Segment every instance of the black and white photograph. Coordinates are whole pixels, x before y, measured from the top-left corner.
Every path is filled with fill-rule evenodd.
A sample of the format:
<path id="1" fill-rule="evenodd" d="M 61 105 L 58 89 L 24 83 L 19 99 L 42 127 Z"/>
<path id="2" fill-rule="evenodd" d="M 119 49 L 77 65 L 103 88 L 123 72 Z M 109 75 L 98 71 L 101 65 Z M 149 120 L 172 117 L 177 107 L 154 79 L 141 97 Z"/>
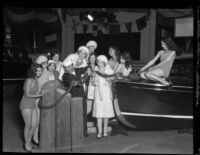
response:
<path id="1" fill-rule="evenodd" d="M 2 9 L 3 21 L 3 71 L 2 132 L 2 152 L 21 153 L 117 153 L 150 154 L 200 154 L 200 138 L 199 75 L 200 37 L 200 25 L 199 8 L 188 7 L 182 8 L 79 8 L 51 7 L 26 7 L 4 5 Z"/>

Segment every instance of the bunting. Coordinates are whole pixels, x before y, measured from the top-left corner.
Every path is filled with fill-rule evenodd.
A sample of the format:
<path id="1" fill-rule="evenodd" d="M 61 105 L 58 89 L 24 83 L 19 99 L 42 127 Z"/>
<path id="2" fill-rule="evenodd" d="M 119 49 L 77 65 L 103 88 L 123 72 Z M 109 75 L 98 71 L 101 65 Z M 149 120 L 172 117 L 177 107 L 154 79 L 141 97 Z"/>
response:
<path id="1" fill-rule="evenodd" d="M 143 30 L 147 25 L 147 20 L 149 20 L 149 13 L 147 17 L 147 15 L 143 16 L 140 18 L 131 22 L 125 23 L 116 23 L 118 24 L 109 23 L 111 24 L 107 23 L 97 24 L 84 23 L 80 22 L 79 24 L 76 24 L 76 28 L 77 32 L 75 33 L 90 33 L 94 36 L 98 36 L 98 34 L 106 34 L 117 35 L 121 33 L 125 33 L 138 32 Z"/>

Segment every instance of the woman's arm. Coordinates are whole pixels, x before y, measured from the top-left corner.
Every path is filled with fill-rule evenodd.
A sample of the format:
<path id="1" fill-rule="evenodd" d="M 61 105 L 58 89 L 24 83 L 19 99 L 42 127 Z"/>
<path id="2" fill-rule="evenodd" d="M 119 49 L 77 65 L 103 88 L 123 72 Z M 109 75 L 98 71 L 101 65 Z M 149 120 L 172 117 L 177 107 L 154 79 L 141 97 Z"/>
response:
<path id="1" fill-rule="evenodd" d="M 38 93 L 34 94 L 31 94 L 30 90 L 32 85 L 34 81 L 31 79 L 27 79 L 25 86 L 25 95 L 28 97 L 35 98 L 43 96 L 41 95 L 43 94 L 38 94 L 40 93 L 36 94 Z"/>
<path id="2" fill-rule="evenodd" d="M 158 59 L 163 52 L 164 51 L 159 51 L 153 59 L 148 62 L 145 66 L 140 69 L 139 73 L 143 71 L 154 64 Z"/>

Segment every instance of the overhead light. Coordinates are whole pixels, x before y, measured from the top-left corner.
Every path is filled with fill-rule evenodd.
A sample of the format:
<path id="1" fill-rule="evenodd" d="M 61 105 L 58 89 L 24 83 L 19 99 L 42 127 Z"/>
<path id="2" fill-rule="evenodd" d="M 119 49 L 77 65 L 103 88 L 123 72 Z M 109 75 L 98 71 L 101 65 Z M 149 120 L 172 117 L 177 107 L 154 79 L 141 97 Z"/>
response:
<path id="1" fill-rule="evenodd" d="M 94 19 L 92 15 L 90 14 L 88 14 L 87 17 L 90 21 L 93 21 Z"/>

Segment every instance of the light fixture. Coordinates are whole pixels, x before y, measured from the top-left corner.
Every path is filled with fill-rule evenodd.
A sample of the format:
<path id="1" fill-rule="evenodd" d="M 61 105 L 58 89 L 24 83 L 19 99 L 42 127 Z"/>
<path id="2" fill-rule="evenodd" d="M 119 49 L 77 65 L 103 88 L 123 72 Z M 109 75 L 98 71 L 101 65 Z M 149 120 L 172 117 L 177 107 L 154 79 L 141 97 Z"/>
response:
<path id="1" fill-rule="evenodd" d="M 94 19 L 92 15 L 90 14 L 88 14 L 87 17 L 89 20 L 89 21 L 93 21 Z"/>

